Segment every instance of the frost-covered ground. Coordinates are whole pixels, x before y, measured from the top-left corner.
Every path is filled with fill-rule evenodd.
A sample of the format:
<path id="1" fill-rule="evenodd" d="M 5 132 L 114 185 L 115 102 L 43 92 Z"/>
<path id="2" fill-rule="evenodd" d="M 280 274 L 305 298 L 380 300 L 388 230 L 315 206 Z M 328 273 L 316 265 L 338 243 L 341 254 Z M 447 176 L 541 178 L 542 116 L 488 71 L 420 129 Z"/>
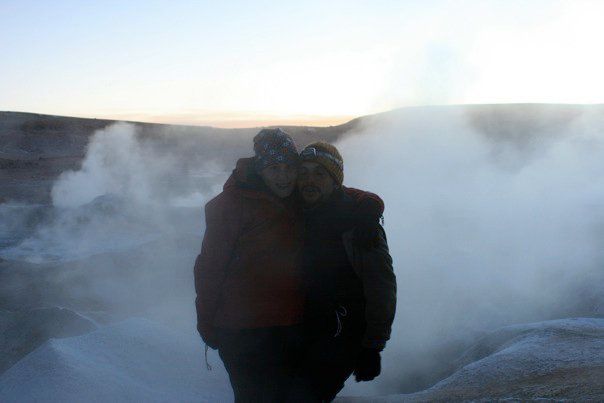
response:
<path id="1" fill-rule="evenodd" d="M 604 319 L 584 318 L 574 318 L 510 326 L 494 331 L 476 342 L 470 349 L 457 359 L 460 368 L 450 376 L 425 391 L 412 394 L 365 398 L 341 398 L 338 402 L 385 402 L 426 401 L 487 401 L 499 399 L 510 399 L 522 401 L 537 399 L 561 399 L 602 401 L 604 397 Z"/>
<path id="2" fill-rule="evenodd" d="M 209 356 L 213 371 L 207 371 L 203 363 L 203 348 L 195 336 L 175 332 L 157 324 L 141 319 L 130 319 L 80 336 L 49 340 L 0 376 L 0 396 L 3 402 L 49 401 L 56 402 L 86 401 L 97 402 L 191 402 L 195 401 L 218 402 L 232 402 L 232 394 L 225 371 L 214 353 Z M 604 394 L 604 319 L 576 318 L 505 327 L 490 333 L 479 340 L 467 351 L 457 358 L 459 368 L 454 374 L 425 391 L 413 394 L 365 398 L 340 398 L 340 402 L 383 402 L 517 399 L 555 399 L 602 400 Z"/>
<path id="3" fill-rule="evenodd" d="M 176 333 L 164 327 L 144 319 L 131 319 L 101 328 L 85 335 L 49 340 L 0 376 L 0 401 L 17 403 L 38 401 L 53 402 L 227 402 L 233 399 L 226 372 L 214 354 L 211 358 L 212 371 L 208 371 L 203 363 L 204 349 L 195 335 Z"/>

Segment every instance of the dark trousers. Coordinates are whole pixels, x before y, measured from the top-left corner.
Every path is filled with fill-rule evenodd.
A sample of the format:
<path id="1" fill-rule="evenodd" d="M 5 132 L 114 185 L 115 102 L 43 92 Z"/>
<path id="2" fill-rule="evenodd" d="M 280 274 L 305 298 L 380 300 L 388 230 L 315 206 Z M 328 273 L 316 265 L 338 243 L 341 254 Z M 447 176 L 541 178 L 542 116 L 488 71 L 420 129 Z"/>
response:
<path id="1" fill-rule="evenodd" d="M 354 371 L 357 361 L 365 328 L 364 315 L 356 309 L 349 310 L 347 316 L 336 318 L 335 313 L 308 318 L 305 323 L 305 347 L 296 378 L 290 392 L 289 402 L 331 402 L 343 388 L 346 381 Z"/>
<path id="2" fill-rule="evenodd" d="M 227 370 L 234 393 L 236 403 L 245 403 L 249 402 L 260 403 L 286 402 L 293 379 L 301 359 L 303 335 L 301 326 L 285 326 L 268 328 L 233 330 L 219 329 L 219 354 Z"/>

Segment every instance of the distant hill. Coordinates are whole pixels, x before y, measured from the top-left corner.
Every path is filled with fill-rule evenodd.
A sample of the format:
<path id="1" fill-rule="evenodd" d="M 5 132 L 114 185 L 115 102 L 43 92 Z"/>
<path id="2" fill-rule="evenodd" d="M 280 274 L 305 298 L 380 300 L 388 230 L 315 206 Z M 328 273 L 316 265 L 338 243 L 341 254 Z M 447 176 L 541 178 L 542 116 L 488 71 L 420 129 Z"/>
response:
<path id="1" fill-rule="evenodd" d="M 78 169 L 86 152 L 86 146 L 94 132 L 117 122 L 112 120 L 90 119 L 17 112 L 0 112 L 0 201 L 9 200 L 25 202 L 48 203 L 53 182 L 62 171 Z M 475 105 L 410 107 L 358 118 L 341 125 L 328 127 L 283 126 L 292 135 L 299 147 L 318 140 L 335 142 L 367 125 L 390 119 L 413 119 L 421 124 L 422 119 L 432 120 L 462 108 L 469 126 L 495 143 L 510 144 L 522 152 L 529 153 L 544 139 L 563 135 L 567 127 L 585 112 L 589 111 L 604 118 L 604 105 L 505 104 L 497 105 Z M 251 140 L 260 128 L 236 129 L 224 129 L 202 126 L 186 126 L 131 122 L 137 127 L 141 138 L 157 145 L 162 151 L 190 161 L 216 160 L 219 165 L 229 169 L 237 158 L 251 155 Z"/>
<path id="2" fill-rule="evenodd" d="M 86 146 L 95 131 L 103 129 L 117 122 L 112 120 L 90 119 L 15 112 L 0 112 L 0 200 L 11 200 L 25 202 L 48 203 L 53 182 L 61 172 L 78 169 L 86 152 Z M 156 143 L 166 152 L 170 152 L 182 158 L 203 159 L 218 159 L 228 161 L 233 167 L 236 158 L 251 155 L 251 140 L 259 128 L 241 129 L 223 129 L 200 126 L 188 126 L 130 122 L 138 127 L 141 139 Z M 282 127 L 292 134 L 299 147 L 318 140 L 334 142 L 346 132 L 355 126 L 355 120 L 342 125 L 330 127 L 308 127 L 288 126 Z"/>

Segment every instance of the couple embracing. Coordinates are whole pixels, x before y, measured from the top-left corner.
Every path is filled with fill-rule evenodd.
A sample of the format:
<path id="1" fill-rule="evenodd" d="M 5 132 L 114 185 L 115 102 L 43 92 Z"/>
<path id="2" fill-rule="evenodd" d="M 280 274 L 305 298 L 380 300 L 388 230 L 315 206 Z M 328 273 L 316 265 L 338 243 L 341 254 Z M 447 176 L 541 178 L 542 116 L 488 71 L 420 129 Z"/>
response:
<path id="1" fill-rule="evenodd" d="M 380 354 L 389 338 L 396 305 L 396 282 L 384 231 L 379 222 L 385 205 L 377 195 L 343 186 L 344 163 L 336 147 L 323 142 L 310 144 L 299 153 L 291 137 L 281 129 L 263 129 L 254 138 L 254 157 L 240 159 L 220 194 L 205 205 L 206 228 L 201 250 L 194 267 L 198 330 L 206 345 L 218 351 L 229 375 L 236 402 L 325 402 L 333 400 L 353 372 L 357 381 L 370 381 L 381 373 Z"/>

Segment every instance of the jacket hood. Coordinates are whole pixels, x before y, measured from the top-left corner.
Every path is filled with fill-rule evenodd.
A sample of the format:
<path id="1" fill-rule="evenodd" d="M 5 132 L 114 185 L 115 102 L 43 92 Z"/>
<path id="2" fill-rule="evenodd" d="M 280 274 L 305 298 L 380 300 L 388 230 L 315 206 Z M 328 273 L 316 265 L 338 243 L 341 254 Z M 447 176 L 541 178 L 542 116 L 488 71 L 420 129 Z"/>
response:
<path id="1" fill-rule="evenodd" d="M 255 187 L 256 183 L 252 184 L 250 179 L 252 176 L 254 168 L 254 157 L 250 157 L 248 158 L 242 158 L 237 161 L 236 166 L 227 180 L 223 186 L 223 190 L 231 189 L 236 188 L 250 188 Z"/>

